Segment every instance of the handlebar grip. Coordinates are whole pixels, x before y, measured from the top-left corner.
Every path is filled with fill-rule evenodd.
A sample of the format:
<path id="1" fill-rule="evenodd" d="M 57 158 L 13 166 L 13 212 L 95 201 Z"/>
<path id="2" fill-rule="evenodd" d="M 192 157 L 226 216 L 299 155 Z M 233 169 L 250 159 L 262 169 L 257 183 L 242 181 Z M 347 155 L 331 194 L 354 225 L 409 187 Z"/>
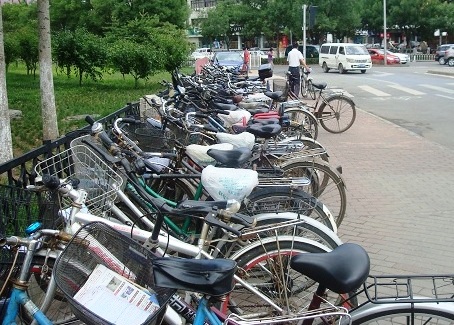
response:
<path id="1" fill-rule="evenodd" d="M 85 120 L 88 124 L 92 126 L 95 122 L 95 121 L 91 116 L 87 115 L 85 118 Z"/>
<path id="2" fill-rule="evenodd" d="M 257 221 L 254 217 L 239 213 L 236 213 L 222 209 L 218 210 L 218 216 L 224 220 L 224 221 L 242 225 L 248 227 L 255 227 L 257 223 Z"/>
<path id="3" fill-rule="evenodd" d="M 42 176 L 42 181 L 43 183 L 48 189 L 53 190 L 57 189 L 60 185 L 60 180 L 56 175 L 44 174 Z"/>
<path id="4" fill-rule="evenodd" d="M 109 152 L 111 152 L 112 155 L 118 155 L 120 152 L 120 150 L 110 137 L 109 137 L 105 131 L 102 131 L 98 133 L 98 136 L 105 148 L 107 148 Z"/>

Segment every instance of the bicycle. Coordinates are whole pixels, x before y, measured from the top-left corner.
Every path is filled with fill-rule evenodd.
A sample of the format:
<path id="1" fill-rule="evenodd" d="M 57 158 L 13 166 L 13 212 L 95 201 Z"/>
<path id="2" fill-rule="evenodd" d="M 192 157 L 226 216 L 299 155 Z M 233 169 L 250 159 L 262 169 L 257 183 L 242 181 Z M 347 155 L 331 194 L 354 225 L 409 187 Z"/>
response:
<path id="1" fill-rule="evenodd" d="M 303 67 L 300 74 L 301 75 L 301 79 L 300 84 L 301 84 L 301 88 L 300 92 L 303 97 L 309 97 L 314 100 L 316 99 L 316 96 L 314 88 L 312 84 L 312 77 L 309 76 L 311 72 L 311 69 L 307 70 L 307 69 Z"/>
<path id="2" fill-rule="evenodd" d="M 314 89 L 315 102 L 312 104 L 305 104 L 305 107 L 309 109 L 314 115 L 322 127 L 327 131 L 331 133 L 341 133 L 347 131 L 353 124 L 356 118 L 356 106 L 352 99 L 341 93 L 334 93 L 327 94 L 323 91 L 327 89 L 327 82 L 315 83 L 311 80 L 311 89 Z M 291 85 L 294 81 L 292 75 L 287 72 L 286 77 L 286 87 L 289 87 L 288 94 L 289 98 L 296 100 L 300 99 L 290 90 L 292 89 Z"/>
<path id="3" fill-rule="evenodd" d="M 43 175 L 42 167 L 45 166 L 57 173 L 50 177 L 43 177 L 46 186 L 52 187 L 74 203 L 69 211 L 65 208 L 62 212 L 65 229 L 72 233 L 82 225 L 95 221 L 103 222 L 138 242 L 154 248 L 159 246 L 158 250 L 162 255 L 166 252 L 177 252 L 186 256 L 211 259 L 226 254 L 231 254 L 232 258 L 241 258 L 242 263 L 247 263 L 246 255 L 254 256 L 254 250 L 259 246 L 267 251 L 273 249 L 277 243 L 281 248 L 282 256 L 290 256 L 298 252 L 301 253 L 319 251 L 327 251 L 331 249 L 313 240 L 300 237 L 298 232 L 288 232 L 284 235 L 280 235 L 280 229 L 296 227 L 305 223 L 304 215 L 297 219 L 287 218 L 286 222 L 273 223 L 250 229 L 244 229 L 240 234 L 238 226 L 228 225 L 214 218 L 220 212 L 213 212 L 212 208 L 216 205 L 221 209 L 226 207 L 226 202 L 209 202 L 183 201 L 178 209 L 171 209 L 164 200 L 149 197 L 156 207 L 160 207 L 155 217 L 153 232 L 142 230 L 132 225 L 126 225 L 117 221 L 94 216 L 84 209 L 84 201 L 87 197 L 86 192 L 81 189 L 75 189 L 70 180 L 60 180 L 55 175 L 60 173 L 64 170 L 74 168 L 74 166 L 67 163 L 77 161 L 79 155 L 73 155 L 77 147 L 60 154 L 60 159 L 54 158 L 50 161 L 44 161 L 41 166 L 37 166 L 37 175 Z M 164 215 L 194 215 L 206 214 L 200 236 L 196 244 L 189 244 L 160 231 Z M 282 312 L 283 308 L 278 304 L 274 303 L 269 294 L 261 292 L 236 275 L 237 281 L 254 292 L 258 299 L 278 312 Z M 248 223 L 252 218 L 228 213 L 224 216 L 234 223 Z M 215 234 L 211 230 L 222 229 L 224 239 L 218 239 L 211 237 Z M 222 250 L 226 242 L 232 242 L 236 244 Z M 180 310 L 180 302 L 177 298 L 174 302 Z M 263 234 L 275 234 L 265 239 Z M 276 214 L 272 213 L 268 216 L 276 219 Z M 250 243 L 248 242 L 258 236 L 258 240 Z M 179 324 L 178 320 L 173 320 L 171 324 Z M 156 240 L 152 240 L 154 234 L 158 236 Z M 225 249 L 235 249 L 231 253 Z M 310 220 L 309 225 L 316 221 Z M 141 191 L 140 186 L 136 190 Z M 148 197 L 145 193 L 143 197 Z M 341 243 L 337 242 L 336 246 Z"/>
<path id="4" fill-rule="evenodd" d="M 86 290 L 84 283 L 89 282 L 91 274 L 97 269 L 99 264 L 116 272 L 110 273 L 104 283 L 109 282 L 110 278 L 123 276 L 127 279 L 121 282 L 128 283 L 127 278 L 131 278 L 133 283 L 138 283 L 142 291 L 149 295 L 154 295 L 153 301 L 158 302 L 159 306 L 142 324 L 158 324 L 162 317 L 162 313 L 175 291 L 180 290 L 195 292 L 199 294 L 196 303 L 196 308 L 189 322 L 194 325 L 202 325 L 209 324 L 213 325 L 268 324 L 279 324 L 324 317 L 348 317 L 345 308 L 332 305 L 314 311 L 255 319 L 245 319 L 235 314 L 226 315 L 211 307 L 220 303 L 234 290 L 234 278 L 239 268 L 236 262 L 230 259 L 195 260 L 170 257 L 160 257 L 131 240 L 103 223 L 94 222 L 85 225 L 79 229 L 58 259 L 53 273 L 57 285 L 67 298 L 75 313 L 82 320 L 88 324 L 111 324 L 99 316 L 100 308 L 94 309 L 81 302 L 79 290 Z M 126 308 L 128 304 L 124 301 L 116 305 L 118 309 Z M 115 295 L 119 295 L 124 291 L 120 288 L 115 290 Z M 105 300 L 112 299 L 113 294 L 105 295 Z M 98 249 L 91 248 L 93 241 Z M 113 317 L 108 313 L 105 317 Z M 93 254 L 86 254 L 87 250 Z M 107 253 L 111 258 L 106 258 Z M 107 305 L 105 309 L 110 310 Z"/>
<path id="5" fill-rule="evenodd" d="M 25 228 L 26 237 L 14 236 L 4 237 L 0 235 L 0 246 L 14 252 L 15 257 L 13 263 L 9 266 L 9 270 L 3 286 L 0 292 L 5 288 L 10 279 L 12 282 L 12 288 L 8 297 L 6 310 L 3 316 L 2 325 L 16 324 L 18 317 L 28 323 L 34 320 L 40 325 L 48 325 L 66 322 L 72 320 L 72 316 L 68 315 L 68 311 L 63 298 L 55 291 L 56 287 L 50 276 L 56 255 L 50 252 L 60 246 L 59 250 L 63 250 L 63 243 L 67 243 L 71 239 L 70 235 L 59 230 L 47 229 L 42 229 L 42 223 L 36 222 Z M 36 293 L 30 292 L 33 280 L 37 281 L 41 290 L 51 293 L 56 299 L 44 300 L 40 308 L 36 305 L 40 302 L 33 299 Z M 12 280 L 9 278 L 14 275 L 18 273 L 17 278 Z M 22 260 L 17 265 L 18 259 Z M 51 304 L 54 311 L 50 310 Z"/>

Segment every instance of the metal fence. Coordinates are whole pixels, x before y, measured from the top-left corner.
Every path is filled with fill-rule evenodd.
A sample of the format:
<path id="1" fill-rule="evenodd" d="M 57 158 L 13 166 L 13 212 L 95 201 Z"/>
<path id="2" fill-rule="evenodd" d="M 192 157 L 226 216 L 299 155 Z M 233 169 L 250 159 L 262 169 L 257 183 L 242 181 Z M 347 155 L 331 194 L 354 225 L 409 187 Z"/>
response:
<path id="1" fill-rule="evenodd" d="M 55 140 L 45 142 L 43 145 L 7 162 L 0 165 L 0 177 L 2 180 L 6 178 L 8 185 L 20 188 L 25 188 L 27 185 L 34 184 L 36 176 L 34 169 L 36 164 L 48 158 L 69 148 L 70 142 L 75 138 L 83 134 L 89 133 L 91 127 L 87 126 L 87 127 L 71 132 Z M 106 129 L 111 128 L 116 118 L 128 116 L 140 116 L 140 106 L 139 101 L 135 103 L 129 103 L 124 107 L 97 121 L 102 123 Z"/>

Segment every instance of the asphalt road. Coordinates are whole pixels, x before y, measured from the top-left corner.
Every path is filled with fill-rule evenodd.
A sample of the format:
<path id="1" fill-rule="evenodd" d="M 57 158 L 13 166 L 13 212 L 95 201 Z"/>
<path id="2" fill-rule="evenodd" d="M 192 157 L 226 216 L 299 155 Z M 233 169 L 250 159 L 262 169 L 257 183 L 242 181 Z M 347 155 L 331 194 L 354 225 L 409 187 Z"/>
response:
<path id="1" fill-rule="evenodd" d="M 328 82 L 328 87 L 340 91 L 345 91 L 354 101 L 358 108 L 383 118 L 423 137 L 454 150 L 454 138 L 453 134 L 454 116 L 454 68 L 447 66 L 441 66 L 436 62 L 411 62 L 405 65 L 381 66 L 375 66 L 364 74 L 357 72 L 350 72 L 341 75 L 337 71 L 333 70 L 325 74 L 319 66 L 311 65 L 313 69 L 311 76 L 315 82 Z M 275 66 L 274 75 L 283 77 L 287 68 L 283 66 Z"/>

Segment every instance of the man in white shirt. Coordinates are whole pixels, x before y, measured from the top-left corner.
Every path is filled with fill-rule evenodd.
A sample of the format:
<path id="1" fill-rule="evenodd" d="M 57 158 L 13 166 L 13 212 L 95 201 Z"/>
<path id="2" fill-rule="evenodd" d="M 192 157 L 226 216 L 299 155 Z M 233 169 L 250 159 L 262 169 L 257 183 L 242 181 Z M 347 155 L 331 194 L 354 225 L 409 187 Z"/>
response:
<path id="1" fill-rule="evenodd" d="M 300 65 L 303 65 L 306 69 L 310 69 L 309 68 L 306 64 L 302 53 L 298 50 L 298 45 L 297 43 L 293 43 L 292 48 L 292 50 L 288 53 L 287 60 L 289 64 L 289 68 L 288 70 L 292 75 L 294 79 L 293 82 L 293 88 L 291 89 L 293 93 L 297 96 L 299 96 L 300 86 Z"/>

